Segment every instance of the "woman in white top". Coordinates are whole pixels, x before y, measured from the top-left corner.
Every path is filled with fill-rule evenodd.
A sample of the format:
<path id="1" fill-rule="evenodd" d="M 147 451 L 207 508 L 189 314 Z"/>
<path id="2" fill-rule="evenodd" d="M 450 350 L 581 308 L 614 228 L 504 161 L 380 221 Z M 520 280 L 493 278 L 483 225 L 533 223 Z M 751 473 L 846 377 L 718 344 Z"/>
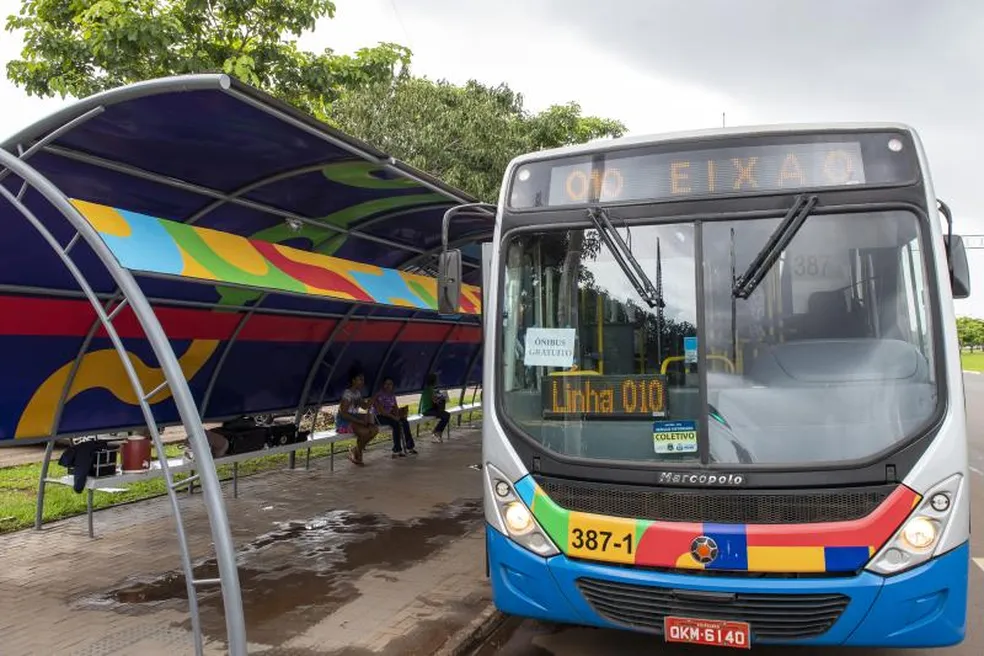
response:
<path id="1" fill-rule="evenodd" d="M 365 447 L 378 433 L 378 427 L 369 413 L 357 413 L 358 409 L 367 409 L 372 406 L 372 399 L 363 399 L 362 392 L 364 385 L 364 375 L 359 371 L 354 369 L 349 375 L 349 385 L 343 393 L 340 403 L 338 415 L 336 419 L 337 430 L 339 434 L 354 434 L 356 438 L 356 445 L 350 448 L 348 457 L 356 465 L 364 465 L 363 454 Z"/>

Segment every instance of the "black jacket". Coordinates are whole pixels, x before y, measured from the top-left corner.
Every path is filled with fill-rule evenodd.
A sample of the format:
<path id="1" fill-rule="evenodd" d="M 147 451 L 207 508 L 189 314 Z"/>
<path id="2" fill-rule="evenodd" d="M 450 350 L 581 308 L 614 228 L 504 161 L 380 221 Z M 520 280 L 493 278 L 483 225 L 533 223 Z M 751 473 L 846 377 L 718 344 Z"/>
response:
<path id="1" fill-rule="evenodd" d="M 74 483 L 73 488 L 76 493 L 80 493 L 84 490 L 86 481 L 92 470 L 94 462 L 94 453 L 99 450 L 107 448 L 107 443 L 102 440 L 92 440 L 71 446 L 64 451 L 60 457 L 58 463 L 66 468 L 73 467 Z"/>

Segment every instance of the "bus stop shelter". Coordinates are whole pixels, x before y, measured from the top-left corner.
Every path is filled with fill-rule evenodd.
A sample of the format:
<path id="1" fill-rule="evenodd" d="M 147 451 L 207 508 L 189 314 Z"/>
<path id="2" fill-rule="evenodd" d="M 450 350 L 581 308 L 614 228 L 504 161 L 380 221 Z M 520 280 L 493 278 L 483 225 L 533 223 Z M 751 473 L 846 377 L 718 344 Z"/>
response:
<path id="1" fill-rule="evenodd" d="M 420 390 L 426 373 L 435 371 L 440 387 L 462 389 L 481 380 L 480 244 L 492 236 L 492 215 L 480 206 L 461 212 L 452 225 L 449 245 L 463 249 L 464 284 L 457 316 L 438 315 L 434 261 L 442 248 L 441 225 L 446 210 L 476 200 L 226 75 L 195 75 L 153 80 L 91 96 L 39 121 L 0 144 L 0 315 L 0 446 L 53 441 L 56 437 L 107 433 L 149 426 L 159 454 L 163 452 L 158 426 L 183 425 L 199 464 L 196 476 L 208 513 L 220 577 L 230 654 L 246 654 L 246 636 L 234 547 L 219 481 L 210 456 L 203 424 L 259 413 L 295 415 L 339 398 L 349 369 L 358 365 L 374 389 L 385 375 L 394 379 L 397 393 Z M 162 457 L 186 579 L 197 651 L 202 648 L 194 579 L 174 482 Z"/>

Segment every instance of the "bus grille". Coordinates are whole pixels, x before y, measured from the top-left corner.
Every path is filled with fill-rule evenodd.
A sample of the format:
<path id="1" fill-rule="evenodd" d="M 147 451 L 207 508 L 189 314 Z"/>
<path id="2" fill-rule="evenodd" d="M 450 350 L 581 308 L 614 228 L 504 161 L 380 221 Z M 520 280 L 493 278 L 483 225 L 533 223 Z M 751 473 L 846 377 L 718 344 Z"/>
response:
<path id="1" fill-rule="evenodd" d="M 765 524 L 809 523 L 847 521 L 868 517 L 896 488 L 892 486 L 845 490 L 800 491 L 788 493 L 729 490 L 688 489 L 656 489 L 571 481 L 537 477 L 537 483 L 554 502 L 567 510 L 637 519 L 679 522 Z"/>
<path id="2" fill-rule="evenodd" d="M 721 595 L 709 593 L 704 598 L 697 592 L 582 578 L 577 580 L 577 586 L 586 600 L 599 615 L 612 622 L 639 630 L 662 634 L 664 617 L 669 616 L 748 622 L 753 638 L 776 640 L 806 639 L 818 636 L 830 629 L 848 605 L 849 597 L 839 594 L 747 594 Z"/>

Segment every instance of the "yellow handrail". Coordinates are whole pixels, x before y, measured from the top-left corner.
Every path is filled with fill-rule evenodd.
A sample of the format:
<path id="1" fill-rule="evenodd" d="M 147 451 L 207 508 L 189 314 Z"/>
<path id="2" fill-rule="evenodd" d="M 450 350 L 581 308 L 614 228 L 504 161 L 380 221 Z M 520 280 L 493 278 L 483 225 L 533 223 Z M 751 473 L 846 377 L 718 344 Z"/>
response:
<path id="1" fill-rule="evenodd" d="M 672 356 L 667 358 L 662 362 L 661 369 L 661 374 L 665 375 L 671 362 L 684 361 L 686 356 Z M 713 360 L 719 360 L 726 363 L 732 374 L 735 372 L 735 367 L 732 361 L 725 356 L 717 355 L 708 355 L 706 359 Z"/>

